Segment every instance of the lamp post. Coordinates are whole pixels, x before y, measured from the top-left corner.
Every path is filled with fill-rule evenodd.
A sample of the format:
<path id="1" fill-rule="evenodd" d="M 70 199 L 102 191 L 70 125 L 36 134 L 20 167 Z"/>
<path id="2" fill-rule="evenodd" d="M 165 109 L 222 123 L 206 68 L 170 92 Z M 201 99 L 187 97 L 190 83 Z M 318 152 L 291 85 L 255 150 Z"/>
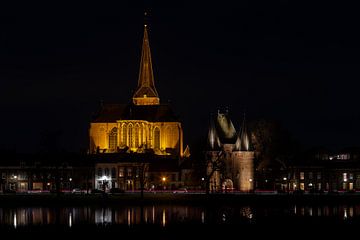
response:
<path id="1" fill-rule="evenodd" d="M 69 188 L 70 192 L 72 188 L 72 178 L 70 176 L 69 181 L 69 186 L 70 190 Z"/>

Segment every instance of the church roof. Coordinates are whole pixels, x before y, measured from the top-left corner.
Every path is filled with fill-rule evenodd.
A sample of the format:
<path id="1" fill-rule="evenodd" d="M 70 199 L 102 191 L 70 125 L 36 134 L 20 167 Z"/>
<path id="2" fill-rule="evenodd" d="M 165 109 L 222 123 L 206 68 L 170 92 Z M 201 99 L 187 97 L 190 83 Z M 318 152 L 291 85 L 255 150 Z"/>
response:
<path id="1" fill-rule="evenodd" d="M 215 125 L 216 131 L 221 143 L 224 144 L 233 144 L 235 143 L 237 134 L 233 124 L 230 118 L 228 111 L 224 112 L 226 113 L 220 113 L 219 111 L 215 117 Z"/>
<path id="2" fill-rule="evenodd" d="M 92 122 L 115 122 L 118 120 L 145 120 L 151 122 L 179 122 L 179 116 L 175 115 L 170 105 L 169 104 L 151 105 L 137 105 L 130 103 L 132 104 L 103 104 L 100 110 L 93 118 Z"/>
<path id="3" fill-rule="evenodd" d="M 235 145 L 235 150 L 240 151 L 247 151 L 251 150 L 252 146 L 251 147 L 251 142 L 249 134 L 247 130 L 246 124 L 245 115 L 244 116 L 243 123 L 241 127 L 241 130 L 239 131 L 237 139 Z"/>

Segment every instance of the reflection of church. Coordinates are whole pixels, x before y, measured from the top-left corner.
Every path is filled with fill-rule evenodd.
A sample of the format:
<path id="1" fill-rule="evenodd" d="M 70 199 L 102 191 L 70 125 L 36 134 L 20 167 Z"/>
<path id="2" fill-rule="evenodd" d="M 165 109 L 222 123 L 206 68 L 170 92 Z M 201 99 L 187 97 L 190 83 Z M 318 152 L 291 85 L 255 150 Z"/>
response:
<path id="1" fill-rule="evenodd" d="M 254 174 L 254 153 L 251 149 L 250 138 L 246 128 L 245 117 L 241 129 L 238 133 L 237 133 L 227 111 L 224 114 L 219 112 L 211 118 L 208 138 L 209 148 L 207 152 L 208 165 L 207 168 L 207 173 L 210 178 L 209 187 L 211 191 L 216 191 L 237 190 L 246 192 L 254 190 Z"/>
<path id="2" fill-rule="evenodd" d="M 155 88 L 147 26 L 145 24 L 139 76 L 137 88 L 132 98 L 132 102 L 127 104 L 102 104 L 100 111 L 95 115 L 90 125 L 90 146 L 89 150 L 90 154 L 94 156 L 97 163 L 96 171 L 95 184 L 98 187 L 105 182 L 112 188 L 135 189 L 139 188 L 138 180 L 141 163 L 147 162 L 148 173 L 148 183 L 152 182 L 155 183 L 160 179 L 166 179 L 166 183 L 163 181 L 160 183 L 168 187 L 180 185 L 179 164 L 179 159 L 183 158 L 184 154 L 183 145 L 183 133 L 181 124 L 178 118 L 174 113 L 169 104 L 161 104 L 156 88 Z M 184 155 L 188 155 L 188 150 L 186 150 Z M 154 176 L 159 174 L 164 176 Z"/>

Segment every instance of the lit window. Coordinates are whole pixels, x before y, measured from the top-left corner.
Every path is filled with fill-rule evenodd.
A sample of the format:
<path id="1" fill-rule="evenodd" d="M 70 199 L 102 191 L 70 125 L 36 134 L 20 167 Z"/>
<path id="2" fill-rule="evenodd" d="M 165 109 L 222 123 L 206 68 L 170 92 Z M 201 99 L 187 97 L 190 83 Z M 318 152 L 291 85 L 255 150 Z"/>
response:
<path id="1" fill-rule="evenodd" d="M 347 180 L 347 173 L 343 173 L 343 181 L 346 182 Z"/>
<path id="2" fill-rule="evenodd" d="M 353 173 L 349 173 L 349 179 L 352 180 L 353 180 Z"/>
<path id="3" fill-rule="evenodd" d="M 132 168 L 127 168 L 127 175 L 128 177 L 132 177 Z"/>
<path id="4" fill-rule="evenodd" d="M 124 177 L 124 168 L 119 168 L 119 177 Z"/>
<path id="5" fill-rule="evenodd" d="M 300 183 L 300 190 L 304 190 L 305 188 L 304 189 L 305 184 L 304 183 Z"/>
<path id="6" fill-rule="evenodd" d="M 304 180 L 304 172 L 300 172 L 300 180 Z"/>

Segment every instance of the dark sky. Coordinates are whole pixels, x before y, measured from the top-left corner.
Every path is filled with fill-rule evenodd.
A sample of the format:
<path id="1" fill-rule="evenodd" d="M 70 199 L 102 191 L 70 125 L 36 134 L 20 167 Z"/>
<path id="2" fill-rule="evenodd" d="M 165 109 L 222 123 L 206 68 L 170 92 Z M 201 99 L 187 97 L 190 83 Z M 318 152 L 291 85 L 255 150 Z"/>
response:
<path id="1" fill-rule="evenodd" d="M 47 132 L 60 132 L 59 147 L 74 151 L 86 149 L 89 123 L 93 112 L 97 110 L 101 99 L 107 102 L 129 102 L 137 82 L 143 32 L 143 16 L 144 8 L 150 9 L 150 40 L 156 85 L 162 102 L 171 101 L 174 110 L 182 117 L 186 143 L 190 143 L 206 133 L 209 114 L 227 106 L 238 129 L 244 109 L 249 119 L 265 118 L 278 120 L 301 142 L 308 146 L 319 145 L 335 148 L 359 145 L 360 122 L 359 97 L 360 57 L 359 16 L 357 8 L 343 3 L 306 3 L 302 1 L 236 1 L 232 2 L 220 1 L 197 4 L 179 1 L 176 6 L 149 2 L 132 7 L 120 2 L 115 5 L 102 4 L 99 0 L 98 5 L 55 5 L 1 6 L 0 31 L 0 89 L 1 129 L 0 148 L 15 148 L 21 151 L 37 151 L 42 144 L 41 137 Z"/>

